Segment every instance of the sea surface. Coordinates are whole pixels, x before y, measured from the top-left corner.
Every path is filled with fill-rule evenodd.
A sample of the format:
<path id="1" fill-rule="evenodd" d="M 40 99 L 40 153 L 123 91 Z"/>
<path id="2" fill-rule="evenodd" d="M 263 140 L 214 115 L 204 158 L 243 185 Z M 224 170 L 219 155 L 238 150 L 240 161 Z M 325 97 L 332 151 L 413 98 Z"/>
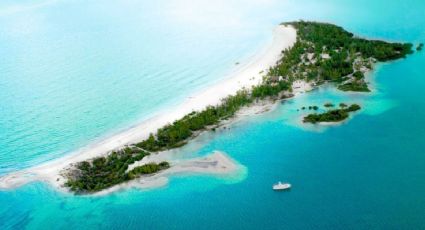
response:
<path id="1" fill-rule="evenodd" d="M 410 56 L 406 59 L 379 65 L 369 77 L 375 90 L 371 94 L 340 93 L 331 86 L 324 86 L 312 92 L 284 102 L 271 112 L 242 119 L 223 131 L 204 134 L 180 151 L 181 157 L 201 156 L 217 150 L 225 152 L 246 169 L 239 175 L 224 177 L 186 175 L 173 177 L 165 187 L 148 190 L 131 189 L 100 197 L 75 196 L 61 193 L 42 183 L 33 183 L 14 190 L 0 192 L 0 229 L 312 229 L 425 229 L 425 51 Z M 245 62 L 272 39 L 272 28 L 280 22 L 302 19 L 336 23 L 360 36 L 394 41 L 425 42 L 425 0 L 323 0 L 282 0 L 226 0 L 210 1 L 180 0 L 138 1 L 27 0 L 19 1 L 5 0 L 0 2 L 0 175 L 64 156 L 81 147 L 114 134 L 181 102 L 190 95 L 222 79 L 235 67 L 235 62 Z M 331 126 L 303 125 L 300 120 L 304 112 L 298 110 L 303 106 L 322 105 L 327 102 L 359 103 L 364 108 L 342 124 Z M 280 180 L 290 182 L 294 187 L 288 192 L 273 192 L 270 186 Z"/>

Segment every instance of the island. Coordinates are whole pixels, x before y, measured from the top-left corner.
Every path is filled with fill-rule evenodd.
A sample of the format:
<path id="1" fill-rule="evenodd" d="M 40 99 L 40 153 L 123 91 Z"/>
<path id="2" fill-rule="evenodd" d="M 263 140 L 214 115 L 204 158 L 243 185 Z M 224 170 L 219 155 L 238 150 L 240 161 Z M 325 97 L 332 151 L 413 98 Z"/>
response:
<path id="1" fill-rule="evenodd" d="M 315 87 L 325 83 L 333 84 L 342 91 L 355 91 L 366 92 L 370 91 L 364 77 L 364 73 L 371 70 L 376 62 L 383 62 L 403 58 L 412 53 L 412 43 L 391 43 L 383 41 L 365 39 L 358 37 L 338 26 L 326 23 L 298 21 L 296 22 L 282 23 L 282 26 L 289 26 L 295 28 L 297 32 L 297 40 L 291 48 L 282 51 L 282 57 L 276 64 L 265 73 L 261 84 L 256 85 L 251 88 L 245 88 L 225 98 L 217 105 L 211 105 L 199 111 L 194 111 L 150 134 L 148 138 L 139 142 L 124 147 L 101 157 L 96 157 L 90 160 L 78 162 L 67 168 L 63 174 L 67 181 L 64 185 L 72 191 L 79 194 L 93 193 L 142 176 L 152 175 L 161 171 L 167 170 L 171 165 L 166 161 L 159 163 L 147 163 L 133 168 L 132 165 L 143 160 L 147 155 L 181 147 L 201 132 L 219 127 L 222 122 L 231 118 L 242 108 L 262 101 L 275 102 L 292 96 L 294 81 L 303 81 Z M 339 121 L 347 118 L 349 113 L 361 108 L 357 105 L 352 105 L 347 108 L 334 109 L 322 114 L 312 114 L 305 117 L 305 122 Z M 308 108 L 318 110 L 317 105 Z"/>
<path id="2" fill-rule="evenodd" d="M 339 122 L 344 120 L 348 118 L 349 117 L 349 113 L 357 111 L 361 109 L 360 105 L 354 104 L 353 104 L 348 107 L 344 104 L 342 102 L 339 109 L 335 109 L 329 110 L 323 113 L 318 114 L 316 113 L 307 115 L 303 120 L 304 123 L 313 123 L 313 124 L 321 122 Z"/>

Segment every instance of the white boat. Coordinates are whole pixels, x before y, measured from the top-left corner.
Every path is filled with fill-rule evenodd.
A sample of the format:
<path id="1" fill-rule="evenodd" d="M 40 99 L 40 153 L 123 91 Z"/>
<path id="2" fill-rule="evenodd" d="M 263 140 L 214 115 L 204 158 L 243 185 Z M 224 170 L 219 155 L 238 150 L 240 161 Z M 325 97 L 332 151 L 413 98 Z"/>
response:
<path id="1" fill-rule="evenodd" d="M 291 188 L 291 184 L 287 183 L 283 183 L 279 181 L 278 183 L 273 185 L 273 190 L 286 190 Z"/>

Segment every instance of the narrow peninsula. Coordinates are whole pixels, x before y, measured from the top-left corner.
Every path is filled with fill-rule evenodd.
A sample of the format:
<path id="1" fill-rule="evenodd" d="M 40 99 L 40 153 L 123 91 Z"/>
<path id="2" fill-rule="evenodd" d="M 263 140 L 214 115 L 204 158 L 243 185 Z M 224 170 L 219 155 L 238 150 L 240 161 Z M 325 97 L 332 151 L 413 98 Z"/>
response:
<path id="1" fill-rule="evenodd" d="M 371 70 L 374 63 L 388 61 L 403 58 L 408 54 L 412 53 L 412 44 L 393 43 L 359 38 L 337 26 L 329 24 L 312 22 L 292 22 L 283 24 L 295 27 L 298 35 L 297 41 L 292 48 L 283 51 L 283 57 L 274 68 L 271 68 L 260 85 L 238 91 L 236 94 L 223 99 L 221 104 L 216 106 L 210 106 L 199 112 L 195 111 L 178 120 L 158 130 L 156 134 L 151 134 L 148 139 L 114 152 L 105 157 L 101 157 L 79 163 L 67 173 L 68 180 L 65 185 L 73 191 L 80 193 L 95 192 L 126 181 L 131 180 L 141 175 L 152 174 L 169 167 L 169 162 L 163 162 L 159 164 L 152 163 L 140 166 L 129 171 L 127 170 L 130 165 L 151 153 L 162 151 L 182 146 L 198 132 L 216 127 L 221 121 L 233 117 L 238 110 L 259 100 L 276 100 L 288 97 L 292 90 L 292 82 L 296 80 L 302 80 L 317 86 L 326 82 L 336 83 L 338 89 L 345 91 L 355 91 L 366 92 L 370 91 L 364 77 L 364 73 Z M 321 114 L 310 114 L 304 118 L 304 122 L 333 122 L 347 119 L 349 113 L 360 109 L 360 106 L 354 104 L 347 108 L 333 109 Z"/>
<path id="2" fill-rule="evenodd" d="M 369 86 L 365 78 L 365 73 L 371 70 L 376 62 L 385 62 L 403 58 L 412 53 L 412 43 L 391 43 L 383 41 L 365 39 L 358 37 L 338 26 L 326 23 L 297 21 L 297 22 L 282 23 L 281 26 L 290 27 L 296 29 L 296 39 L 292 46 L 282 51 L 280 59 L 276 64 L 262 74 L 263 78 L 260 83 L 248 88 L 243 88 L 222 99 L 220 103 L 197 109 L 160 128 L 144 140 L 124 146 L 111 152 L 83 161 L 76 162 L 61 171 L 61 175 L 67 180 L 64 184 L 68 189 L 78 194 L 90 194 L 143 176 L 143 177 L 169 170 L 173 167 L 172 163 L 166 161 L 154 163 L 144 160 L 153 154 L 183 146 L 202 131 L 215 129 L 224 121 L 234 117 L 240 109 L 254 104 L 260 101 L 267 101 L 271 103 L 292 97 L 297 88 L 293 87 L 301 82 L 313 87 L 326 83 L 331 84 L 343 91 L 370 92 Z M 334 109 L 322 114 L 311 114 L 305 118 L 305 122 L 337 121 L 345 119 L 350 112 L 360 109 L 358 105 L 351 106 L 338 109 Z M 309 109 L 317 110 L 317 106 L 313 106 Z M 252 76 L 246 76 L 248 80 Z"/>
<path id="3" fill-rule="evenodd" d="M 129 171 L 128 167 L 135 162 L 152 153 L 180 147 L 186 144 L 188 140 L 196 135 L 196 133 L 214 128 L 222 121 L 233 117 L 238 110 L 259 100 L 270 100 L 274 101 L 286 98 L 291 96 L 293 81 L 301 80 L 317 86 L 327 82 L 336 84 L 337 88 L 344 91 L 355 91 L 366 92 L 370 91 L 364 77 L 365 72 L 372 70 L 374 63 L 394 60 L 403 58 L 412 53 L 412 43 L 390 43 L 383 41 L 365 39 L 357 37 L 340 27 L 331 24 L 301 21 L 297 22 L 284 23 L 285 26 L 293 26 L 297 31 L 297 40 L 292 48 L 282 51 L 283 55 L 282 59 L 265 75 L 262 83 L 249 89 L 242 89 L 235 94 L 223 99 L 221 104 L 214 106 L 209 106 L 201 111 L 195 111 L 174 122 L 159 129 L 147 139 L 121 150 L 116 151 L 105 157 L 99 157 L 92 160 L 77 163 L 75 167 L 68 171 L 66 185 L 73 191 L 79 193 L 91 193 L 135 178 L 142 175 L 155 173 L 170 167 L 168 162 L 146 164 Z M 305 117 L 304 122 L 340 121 L 348 117 L 348 113 L 360 109 L 359 105 L 352 105 L 347 108 L 335 109 L 322 114 L 312 114 Z"/>

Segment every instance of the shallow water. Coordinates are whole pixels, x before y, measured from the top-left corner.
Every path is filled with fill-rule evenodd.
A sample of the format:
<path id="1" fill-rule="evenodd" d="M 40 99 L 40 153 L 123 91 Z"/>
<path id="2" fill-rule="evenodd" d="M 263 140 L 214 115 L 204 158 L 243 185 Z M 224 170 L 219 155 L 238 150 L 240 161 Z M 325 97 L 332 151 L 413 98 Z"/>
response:
<path id="1" fill-rule="evenodd" d="M 381 65 L 373 74 L 376 90 L 373 94 L 346 94 L 324 87 L 284 103 L 271 112 L 240 120 L 228 130 L 206 134 L 182 150 L 185 157 L 202 155 L 218 150 L 226 152 L 246 168 L 246 172 L 238 177 L 220 178 L 209 176 L 175 176 L 166 187 L 147 191 L 129 190 L 102 197 L 77 197 L 60 193 L 41 183 L 34 183 L 12 191 L 0 191 L 0 221 L 2 228 L 35 229 L 50 227 L 60 229 L 126 228 L 185 229 L 192 227 L 207 229 L 229 228 L 246 229 L 325 229 L 334 228 L 357 229 L 424 229 L 425 184 L 425 142 L 425 104 L 423 100 L 425 52 L 421 52 L 403 60 Z M 193 92 L 217 80 L 232 68 L 237 61 L 245 60 L 271 39 L 271 30 L 278 22 L 302 18 L 334 22 L 362 36 L 398 41 L 425 42 L 425 3 L 421 1 L 309 1 L 217 1 L 213 2 L 180 0 L 147 2 L 138 1 L 102 2 L 89 1 L 81 8 L 82 1 L 25 1 L 18 4 L 11 1 L 0 2 L 0 99 L 0 172 L 4 173 L 57 157 L 149 116 L 167 106 L 177 103 Z M 339 126 L 322 127 L 301 125 L 299 108 L 307 105 L 321 105 L 329 101 L 361 104 L 364 109 Z M 277 193 L 271 190 L 271 185 L 279 180 L 289 181 L 294 186 L 290 192 Z"/>

